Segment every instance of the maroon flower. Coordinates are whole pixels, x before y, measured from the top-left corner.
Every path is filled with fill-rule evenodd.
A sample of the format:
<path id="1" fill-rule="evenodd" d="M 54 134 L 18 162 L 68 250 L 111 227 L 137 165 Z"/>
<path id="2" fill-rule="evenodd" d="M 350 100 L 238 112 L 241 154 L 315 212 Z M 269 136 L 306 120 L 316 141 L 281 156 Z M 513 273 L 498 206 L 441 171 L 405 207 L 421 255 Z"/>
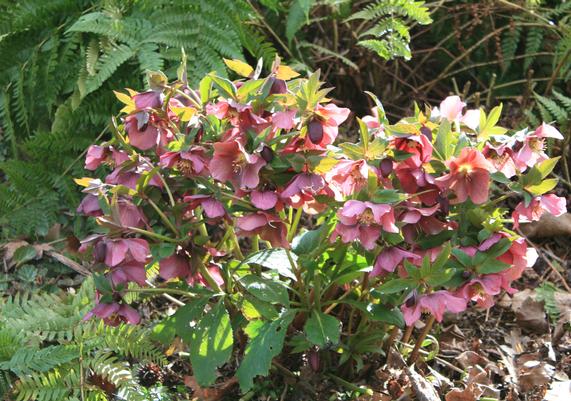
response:
<path id="1" fill-rule="evenodd" d="M 278 217 L 262 211 L 258 211 L 258 212 L 238 218 L 237 223 L 238 230 L 237 234 L 243 236 L 252 236 L 258 234 L 261 238 L 270 242 L 275 247 L 289 248 L 289 243 L 286 238 L 287 234 L 287 229 L 282 220 Z"/>

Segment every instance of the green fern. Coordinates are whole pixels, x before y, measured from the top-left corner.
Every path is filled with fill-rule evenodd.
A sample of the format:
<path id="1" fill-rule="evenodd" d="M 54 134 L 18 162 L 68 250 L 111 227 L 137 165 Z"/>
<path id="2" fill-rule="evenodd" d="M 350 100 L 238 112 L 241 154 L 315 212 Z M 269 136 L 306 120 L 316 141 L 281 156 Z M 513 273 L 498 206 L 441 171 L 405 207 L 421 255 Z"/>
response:
<path id="1" fill-rule="evenodd" d="M 81 196 L 71 178 L 83 175 L 80 155 L 108 123 L 108 116 L 119 110 L 111 89 L 130 87 L 143 87 L 146 70 L 163 70 L 174 78 L 183 47 L 188 55 L 188 76 L 192 83 L 201 76 L 213 70 L 224 73 L 226 68 L 221 58 L 245 58 L 245 52 L 256 58 L 263 57 L 269 64 L 274 58 L 276 50 L 257 26 L 243 23 L 253 19 L 249 4 L 243 0 L 143 0 L 132 2 L 117 0 L 24 0 L 8 5 L 1 5 L 0 22 L 0 88 L 0 121 L 2 132 L 0 143 L 0 222 L 4 239 L 19 236 L 43 236 L 55 222 L 71 227 L 79 218 L 65 211 L 74 210 Z"/>
<path id="2" fill-rule="evenodd" d="M 543 121 L 550 122 L 556 122 L 558 126 L 562 127 L 563 129 L 568 126 L 568 121 L 571 115 L 571 99 L 557 92 L 553 92 L 555 98 L 553 99 L 534 93 L 534 96 L 537 101 L 536 105 Z"/>
<path id="3" fill-rule="evenodd" d="M 75 295 L 64 293 L 58 295 L 50 294 L 18 295 L 5 301 L 0 307 L 0 396 L 10 394 L 11 399 L 18 401 L 76 401 L 80 399 L 89 400 L 110 401 L 109 395 L 96 385 L 91 378 L 102 378 L 115 386 L 117 398 L 129 401 L 151 401 L 146 392 L 134 378 L 132 372 L 136 363 L 153 362 L 162 366 L 166 364 L 166 358 L 150 339 L 147 329 L 136 326 L 107 327 L 100 322 L 82 320 L 84 315 L 93 305 L 94 284 L 92 279 L 87 279 Z"/>
<path id="4" fill-rule="evenodd" d="M 350 16 L 346 21 L 358 20 L 371 26 L 359 35 L 360 40 L 358 44 L 377 53 L 381 57 L 387 60 L 397 57 L 402 57 L 406 59 L 410 59 L 411 53 L 409 46 L 410 39 L 409 28 L 412 23 L 417 23 L 423 25 L 428 24 L 432 22 L 428 8 L 424 6 L 424 1 L 400 0 L 377 0 L 376 2 L 367 6 L 363 9 Z"/>

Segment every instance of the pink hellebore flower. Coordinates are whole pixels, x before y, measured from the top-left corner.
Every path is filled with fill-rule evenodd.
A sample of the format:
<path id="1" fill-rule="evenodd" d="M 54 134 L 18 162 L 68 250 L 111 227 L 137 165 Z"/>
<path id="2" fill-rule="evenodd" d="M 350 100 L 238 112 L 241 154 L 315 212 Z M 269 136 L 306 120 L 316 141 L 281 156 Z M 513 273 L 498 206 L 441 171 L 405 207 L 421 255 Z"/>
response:
<path id="1" fill-rule="evenodd" d="M 447 223 L 443 222 L 434 216 L 440 209 L 440 204 L 435 205 L 427 208 L 417 207 L 410 205 L 398 216 L 398 220 L 406 224 L 402 228 L 406 242 L 413 243 L 416 235 L 419 231 L 429 235 L 435 235 L 447 228 Z"/>
<path id="2" fill-rule="evenodd" d="M 515 229 L 519 228 L 519 223 L 528 223 L 534 221 L 538 221 L 545 212 L 557 217 L 567 212 L 566 203 L 566 199 L 552 194 L 535 197 L 527 207 L 524 202 L 520 202 L 516 207 L 512 215 Z"/>
<path id="3" fill-rule="evenodd" d="M 367 201 L 349 200 L 345 204 L 337 213 L 339 220 L 329 240 L 334 241 L 339 235 L 344 243 L 348 243 L 353 241 L 359 239 L 364 248 L 370 250 L 374 249 L 377 240 L 381 234 L 381 229 L 387 232 L 396 233 L 399 231 L 395 224 L 395 219 L 393 210 L 390 205 L 382 204 L 377 204 Z"/>
<path id="4" fill-rule="evenodd" d="M 78 213 L 89 216 L 95 217 L 102 216 L 103 212 L 99 205 L 99 201 L 97 196 L 91 194 L 87 194 L 82 200 L 77 210 L 77 214 Z"/>
<path id="5" fill-rule="evenodd" d="M 294 128 L 295 124 L 295 116 L 298 110 L 285 110 L 287 111 L 282 111 L 274 113 L 271 119 L 272 124 L 275 128 L 287 130 Z"/>
<path id="6" fill-rule="evenodd" d="M 219 201 L 211 196 L 207 195 L 198 194 L 194 195 L 185 196 L 183 200 L 190 204 L 190 209 L 194 209 L 199 206 L 201 206 L 204 212 L 209 219 L 215 219 L 220 218 L 226 216 L 226 211 L 223 204 Z"/>
<path id="7" fill-rule="evenodd" d="M 203 175 L 208 172 L 208 168 L 204 148 L 199 146 L 195 146 L 185 151 L 175 152 L 166 152 L 160 156 L 160 163 L 161 167 L 171 168 L 175 167 L 184 175 L 188 177 Z"/>
<path id="8" fill-rule="evenodd" d="M 214 143 L 214 155 L 210 163 L 210 170 L 213 178 L 221 182 L 231 181 L 236 187 L 236 189 L 252 189 L 258 186 L 259 182 L 259 171 L 266 165 L 266 161 L 260 156 L 256 154 L 248 154 L 245 150 L 241 142 L 237 140 L 226 142 L 220 142 Z"/>
<path id="9" fill-rule="evenodd" d="M 326 183 L 322 176 L 312 173 L 301 173 L 293 177 L 280 194 L 280 198 L 289 203 L 295 207 L 300 207 L 306 202 L 314 200 L 314 197 L 326 188 Z"/>
<path id="10" fill-rule="evenodd" d="M 374 265 L 374 267 L 370 275 L 373 277 L 379 275 L 380 275 L 384 272 L 393 272 L 399 264 L 403 263 L 403 260 L 408 258 L 415 259 L 420 259 L 421 257 L 415 253 L 409 252 L 397 247 L 388 247 L 383 249 L 379 255 L 378 255 Z"/>
<path id="11" fill-rule="evenodd" d="M 457 202 L 463 202 L 470 198 L 474 204 L 481 204 L 487 201 L 490 181 L 490 172 L 493 168 L 491 164 L 478 150 L 469 148 L 463 148 L 459 156 L 453 158 L 447 162 L 450 172 L 443 176 L 436 179 L 439 186 L 443 189 L 450 189 L 456 194 Z"/>
<path id="12" fill-rule="evenodd" d="M 433 151 L 433 147 L 429 138 L 425 135 L 421 134 L 422 135 L 409 135 L 402 137 L 396 137 L 392 140 L 392 144 L 397 150 L 411 154 L 412 156 L 404 160 L 404 164 L 410 167 L 420 167 L 425 163 L 429 163 L 431 159 Z"/>
<path id="13" fill-rule="evenodd" d="M 515 162 L 522 171 L 527 167 L 532 167 L 536 164 L 548 158 L 548 156 L 543 152 L 545 138 L 564 139 L 562 134 L 557 129 L 550 125 L 542 122 L 542 125 L 536 129 L 533 133 L 529 134 L 525 137 L 523 145 L 515 157 Z"/>
<path id="14" fill-rule="evenodd" d="M 88 149 L 85 162 L 85 168 L 88 170 L 94 170 L 102 164 L 107 163 L 117 166 L 121 165 L 125 161 L 129 160 L 129 157 L 127 153 L 123 151 L 116 150 L 112 147 L 104 147 L 96 145 L 91 145 Z"/>
<path id="15" fill-rule="evenodd" d="M 483 150 L 484 156 L 492 163 L 493 171 L 502 172 L 508 179 L 514 176 L 520 171 L 514 160 L 514 153 L 512 149 L 505 144 L 495 147 L 489 144 L 486 144 Z"/>
<path id="16" fill-rule="evenodd" d="M 142 112 L 130 115 L 125 119 L 125 128 L 131 145 L 141 150 L 148 150 L 154 147 L 158 144 L 159 136 L 159 129 L 154 124 L 155 116 L 145 112 Z"/>
<path id="17" fill-rule="evenodd" d="M 105 241 L 106 246 L 105 263 L 107 266 L 114 267 L 122 263 L 139 262 L 137 263 L 146 264 L 149 258 L 150 252 L 149 246 L 146 240 L 139 238 L 122 238 L 118 239 Z"/>
<path id="18" fill-rule="evenodd" d="M 123 185 L 134 190 L 136 190 L 138 180 L 143 172 L 149 171 L 149 167 L 140 165 L 129 168 L 118 167 L 113 170 L 110 174 L 106 176 L 105 181 L 107 184 L 118 185 Z M 158 176 L 156 174 L 149 180 L 149 185 L 155 186 L 161 188 L 163 187 L 163 184 Z"/>
<path id="19" fill-rule="evenodd" d="M 275 247 L 289 248 L 289 243 L 286 238 L 287 234 L 287 229 L 282 220 L 278 217 L 262 211 L 258 211 L 258 212 L 241 217 L 237 219 L 237 226 L 238 230 L 237 234 L 243 236 L 252 236 L 258 234 L 261 238 L 270 242 Z"/>
<path id="20" fill-rule="evenodd" d="M 129 305 L 124 304 L 112 303 L 108 304 L 100 303 L 95 306 L 91 311 L 86 314 L 83 320 L 87 320 L 95 316 L 103 320 L 108 326 L 117 326 L 122 323 L 127 323 L 135 325 L 140 322 L 140 317 L 137 311 Z"/>
<path id="21" fill-rule="evenodd" d="M 219 286 L 224 284 L 224 280 L 222 277 L 220 269 L 216 264 L 212 263 L 207 267 L 207 269 L 211 276 L 214 280 Z M 190 274 L 187 278 L 187 284 L 195 286 L 199 284 L 206 287 L 209 287 L 209 285 L 205 278 L 198 272 L 193 273 L 195 274 Z"/>
<path id="22" fill-rule="evenodd" d="M 532 247 L 527 247 L 525 238 L 518 238 L 513 240 L 510 248 L 496 259 L 498 260 L 511 266 L 511 267 L 496 274 L 502 277 L 501 287 L 510 294 L 516 291 L 510 286 L 512 282 L 520 278 L 525 269 L 534 265 L 538 256 L 537 251 Z M 479 245 L 478 250 L 484 252 L 498 242 L 503 238 L 510 238 L 509 234 L 501 232 L 493 235 Z"/>
<path id="23" fill-rule="evenodd" d="M 172 255 L 159 261 L 159 276 L 165 280 L 169 280 L 175 278 L 187 278 L 190 273 L 190 267 L 189 260 L 183 255 L 176 253 Z"/>
<path id="24" fill-rule="evenodd" d="M 155 109 L 161 107 L 162 103 L 163 94 L 161 92 L 151 91 L 139 93 L 131 97 L 135 103 L 135 108 L 139 110 L 146 109 Z"/>
<path id="25" fill-rule="evenodd" d="M 268 210 L 274 208 L 278 203 L 279 198 L 277 193 L 273 191 L 259 191 L 255 190 L 250 193 L 250 200 L 253 205 L 257 208 L 263 210 Z"/>
<path id="26" fill-rule="evenodd" d="M 503 280 L 501 275 L 497 274 L 488 274 L 471 280 L 456 291 L 455 295 L 464 298 L 466 302 L 475 301 L 481 308 L 490 308 L 494 303 L 494 296 L 500 293 Z"/>
<path id="27" fill-rule="evenodd" d="M 321 118 L 319 121 L 323 130 L 323 135 L 321 139 L 318 143 L 313 143 L 310 138 L 310 135 L 306 135 L 305 142 L 305 149 L 324 150 L 326 147 L 334 142 L 338 134 L 338 126 L 344 122 L 348 117 L 350 113 L 350 109 L 337 107 L 335 104 L 330 103 L 324 106 L 318 104 L 315 109 L 315 114 Z"/>
<path id="28" fill-rule="evenodd" d="M 360 160 L 356 161 L 350 160 L 341 160 L 329 171 L 325 175 L 325 179 L 336 194 L 336 200 L 342 200 L 344 196 L 350 196 L 360 191 L 367 186 L 369 171 L 370 168 L 365 160 Z"/>
<path id="29" fill-rule="evenodd" d="M 421 296 L 414 305 L 410 306 L 406 304 L 401 307 L 406 325 L 410 326 L 420 319 L 423 312 L 431 313 L 439 323 L 442 321 L 444 313 L 448 311 L 455 313 L 461 312 L 465 310 L 467 305 L 465 299 L 456 296 L 445 290 L 441 290 Z"/>
<path id="30" fill-rule="evenodd" d="M 459 96 L 449 96 L 440 103 L 440 108 L 439 108 L 441 116 L 452 122 L 456 120 L 461 118 L 462 114 L 462 109 L 467 105 L 463 102 L 462 102 Z"/>

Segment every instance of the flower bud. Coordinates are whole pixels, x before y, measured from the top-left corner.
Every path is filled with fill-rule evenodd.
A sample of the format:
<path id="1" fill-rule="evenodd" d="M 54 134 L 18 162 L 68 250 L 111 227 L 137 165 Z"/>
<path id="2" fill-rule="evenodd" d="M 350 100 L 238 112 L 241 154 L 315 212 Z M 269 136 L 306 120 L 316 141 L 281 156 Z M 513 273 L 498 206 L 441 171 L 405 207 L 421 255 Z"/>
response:
<path id="1" fill-rule="evenodd" d="M 105 259 L 106 255 L 106 245 L 104 242 L 100 241 L 94 245 L 93 250 L 93 256 L 94 260 L 98 263 L 103 263 Z"/>
<path id="2" fill-rule="evenodd" d="M 440 210 L 445 214 L 448 214 L 450 210 L 450 205 L 449 200 L 447 197 L 440 195 L 438 197 L 438 202 L 440 206 Z"/>
<path id="3" fill-rule="evenodd" d="M 320 121 L 316 119 L 314 119 L 308 124 L 307 128 L 308 134 L 310 141 L 314 144 L 319 144 L 323 138 L 323 127 Z"/>
<path id="4" fill-rule="evenodd" d="M 393 160 L 390 158 L 386 158 L 381 161 L 380 166 L 381 175 L 386 178 L 387 177 L 392 173 L 393 169 Z"/>
<path id="5" fill-rule="evenodd" d="M 312 370 L 315 372 L 319 371 L 320 365 L 320 359 L 318 351 L 314 350 L 313 350 L 309 352 L 308 359 L 309 364 Z"/>
<path id="6" fill-rule="evenodd" d="M 471 278 L 472 274 L 470 271 L 464 271 L 462 274 L 462 278 L 467 280 L 467 279 Z"/>
<path id="7" fill-rule="evenodd" d="M 420 133 L 425 136 L 430 140 L 432 141 L 432 130 L 429 128 L 425 126 L 424 126 L 420 128 Z"/>
<path id="8" fill-rule="evenodd" d="M 268 146 L 264 145 L 260 153 L 261 157 L 268 163 L 269 163 L 273 160 L 274 156 L 274 153 L 272 149 Z"/>
<path id="9" fill-rule="evenodd" d="M 287 93 L 287 85 L 285 81 L 280 79 L 275 79 L 272 85 L 269 93 L 270 95 L 277 94 L 283 94 Z"/>
<path id="10" fill-rule="evenodd" d="M 416 292 L 413 292 L 406 301 L 405 304 L 406 306 L 410 308 L 416 305 L 417 301 L 417 297 Z"/>

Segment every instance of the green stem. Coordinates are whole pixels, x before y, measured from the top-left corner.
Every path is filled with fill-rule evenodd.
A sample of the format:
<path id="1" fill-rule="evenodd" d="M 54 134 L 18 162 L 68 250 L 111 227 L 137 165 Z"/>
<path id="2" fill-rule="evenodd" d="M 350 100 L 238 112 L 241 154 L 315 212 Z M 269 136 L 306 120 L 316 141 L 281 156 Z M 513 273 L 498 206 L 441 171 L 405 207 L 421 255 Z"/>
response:
<path id="1" fill-rule="evenodd" d="M 303 209 L 301 207 L 297 209 L 292 225 L 290 227 L 287 238 L 290 243 L 293 239 L 296 233 L 299 222 L 300 221 Z"/>
<path id="2" fill-rule="evenodd" d="M 229 230 L 230 231 L 230 235 L 233 245 L 233 251 L 239 260 L 243 260 L 244 256 L 240 248 L 240 245 L 237 237 L 232 226 L 226 225 L 228 231 Z"/>
<path id="3" fill-rule="evenodd" d="M 127 227 L 129 230 L 152 238 L 164 241 L 173 243 L 177 243 L 181 242 L 181 239 L 174 239 L 164 235 L 153 232 L 138 228 L 134 227 Z"/>
<path id="4" fill-rule="evenodd" d="M 177 229 L 157 205 L 150 198 L 146 198 L 149 203 L 155 210 L 167 227 L 178 237 L 179 237 L 179 233 Z"/>
<path id="5" fill-rule="evenodd" d="M 199 258 L 199 262 L 198 266 L 200 274 L 201 274 L 213 290 L 221 294 L 222 290 L 218 284 L 211 275 L 210 273 L 202 261 Z"/>
<path id="6" fill-rule="evenodd" d="M 252 239 L 252 251 L 254 252 L 258 252 L 259 250 L 259 235 L 255 235 Z"/>

